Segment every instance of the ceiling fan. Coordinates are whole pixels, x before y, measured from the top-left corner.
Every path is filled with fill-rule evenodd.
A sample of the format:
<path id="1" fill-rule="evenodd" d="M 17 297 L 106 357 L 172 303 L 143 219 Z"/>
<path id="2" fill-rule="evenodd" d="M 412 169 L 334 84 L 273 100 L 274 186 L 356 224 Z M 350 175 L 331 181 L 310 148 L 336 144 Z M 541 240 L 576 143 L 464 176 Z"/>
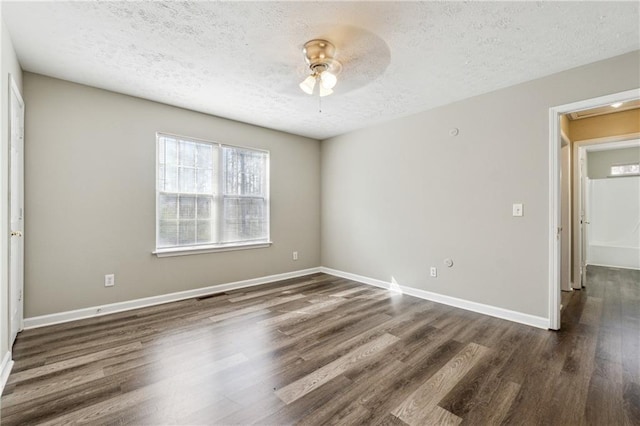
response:
<path id="1" fill-rule="evenodd" d="M 333 89 L 337 83 L 337 77 L 342 69 L 342 64 L 335 59 L 335 47 L 331 42 L 321 39 L 314 39 L 305 43 L 303 49 L 303 55 L 311 73 L 301 82 L 299 86 L 301 90 L 310 95 L 316 94 L 316 87 L 318 88 L 317 92 L 320 97 L 328 96 L 333 93 Z"/>

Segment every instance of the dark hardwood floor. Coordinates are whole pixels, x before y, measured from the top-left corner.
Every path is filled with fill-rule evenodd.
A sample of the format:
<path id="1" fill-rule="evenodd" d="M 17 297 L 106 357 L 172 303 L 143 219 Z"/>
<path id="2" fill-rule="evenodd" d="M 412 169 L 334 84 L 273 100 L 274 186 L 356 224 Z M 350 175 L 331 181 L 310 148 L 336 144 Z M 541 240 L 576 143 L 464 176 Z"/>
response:
<path id="1" fill-rule="evenodd" d="M 19 335 L 14 348 L 15 365 L 1 400 L 2 425 L 55 424 L 265 424 L 341 424 L 434 425 L 439 424 L 496 425 L 640 425 L 640 271 L 589 267 L 586 289 L 565 295 L 562 330 L 554 333 L 390 292 L 322 274 L 96 318 L 25 331 Z"/>

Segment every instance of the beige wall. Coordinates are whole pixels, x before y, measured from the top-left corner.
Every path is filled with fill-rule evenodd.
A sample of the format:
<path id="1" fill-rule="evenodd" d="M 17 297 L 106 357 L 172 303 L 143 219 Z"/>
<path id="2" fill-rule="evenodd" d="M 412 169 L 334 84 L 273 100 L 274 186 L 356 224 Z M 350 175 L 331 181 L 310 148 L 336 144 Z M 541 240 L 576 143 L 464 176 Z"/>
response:
<path id="1" fill-rule="evenodd" d="M 0 147 L 0 192 L 3 198 L 0 211 L 0 310 L 0 360 L 9 349 L 8 300 L 8 267 L 9 233 L 8 224 L 9 220 L 8 199 L 8 172 L 9 134 L 8 130 L 9 114 L 8 108 L 9 96 L 9 74 L 12 75 L 19 89 L 22 90 L 22 72 L 15 53 L 11 40 L 5 25 L 1 18 L 1 7 L 0 5 L 1 63 L 1 75 L 0 82 L 1 86 L 0 109 L 1 120 Z"/>
<path id="2" fill-rule="evenodd" d="M 547 318 L 549 294 L 548 264 L 549 202 L 549 108 L 555 106 L 640 87 L 640 52 L 636 52 L 592 64 L 323 141 L 322 153 L 322 262 L 324 266 L 402 285 Z M 512 217 L 512 203 L 524 203 L 524 217 Z M 454 268 L 446 268 L 442 261 L 449 256 L 454 260 Z M 437 278 L 428 277 L 432 264 L 440 270 Z M 459 136 L 448 136 L 451 128 L 460 128 Z"/>
<path id="3" fill-rule="evenodd" d="M 576 120 L 569 121 L 570 134 L 568 135 L 572 141 L 580 141 L 610 136 L 623 135 L 640 132 L 640 109 L 636 109 Z"/>
<path id="4" fill-rule="evenodd" d="M 320 141 L 304 138 L 34 74 L 24 73 L 24 93 L 26 106 L 26 177 L 25 224 L 26 228 L 25 317 L 29 317 L 122 301 L 315 267 L 320 266 L 320 182 Z M 271 236 L 274 243 L 270 248 L 164 258 L 158 258 L 150 253 L 155 249 L 155 131 L 159 131 L 271 150 Z M 116 286 L 105 289 L 103 282 L 106 273 L 116 273 Z M 299 261 L 292 261 L 292 250 L 299 251 Z"/>
<path id="5" fill-rule="evenodd" d="M 603 151 L 595 151 L 587 153 L 587 174 L 590 179 L 598 179 L 607 178 L 610 174 L 611 166 L 618 164 L 640 163 L 640 148 L 625 148 Z"/>

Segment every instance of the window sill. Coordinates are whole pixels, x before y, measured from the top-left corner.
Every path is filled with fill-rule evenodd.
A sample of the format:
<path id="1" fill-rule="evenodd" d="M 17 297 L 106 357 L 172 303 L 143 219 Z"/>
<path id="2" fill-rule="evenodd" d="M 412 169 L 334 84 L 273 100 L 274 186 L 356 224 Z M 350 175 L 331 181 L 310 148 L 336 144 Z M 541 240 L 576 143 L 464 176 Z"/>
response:
<path id="1" fill-rule="evenodd" d="M 220 252 L 242 250 L 264 248 L 270 247 L 273 243 L 270 241 L 266 242 L 262 242 L 242 244 L 224 245 L 213 245 L 193 247 L 175 247 L 155 250 L 151 253 L 159 257 L 168 257 L 190 255 L 202 254 Z"/>

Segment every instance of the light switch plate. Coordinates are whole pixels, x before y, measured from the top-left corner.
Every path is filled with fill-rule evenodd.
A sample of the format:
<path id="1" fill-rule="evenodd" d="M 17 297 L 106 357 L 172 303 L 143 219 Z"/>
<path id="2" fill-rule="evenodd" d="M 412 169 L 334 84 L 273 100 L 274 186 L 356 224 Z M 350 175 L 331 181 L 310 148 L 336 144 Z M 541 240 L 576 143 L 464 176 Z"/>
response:
<path id="1" fill-rule="evenodd" d="M 523 216 L 523 204 L 519 203 L 515 203 L 517 204 L 513 204 L 513 213 L 512 213 L 514 217 L 519 217 Z"/>
<path id="2" fill-rule="evenodd" d="M 104 286 L 107 287 L 111 287 L 115 285 L 115 274 L 106 274 L 104 277 Z"/>

